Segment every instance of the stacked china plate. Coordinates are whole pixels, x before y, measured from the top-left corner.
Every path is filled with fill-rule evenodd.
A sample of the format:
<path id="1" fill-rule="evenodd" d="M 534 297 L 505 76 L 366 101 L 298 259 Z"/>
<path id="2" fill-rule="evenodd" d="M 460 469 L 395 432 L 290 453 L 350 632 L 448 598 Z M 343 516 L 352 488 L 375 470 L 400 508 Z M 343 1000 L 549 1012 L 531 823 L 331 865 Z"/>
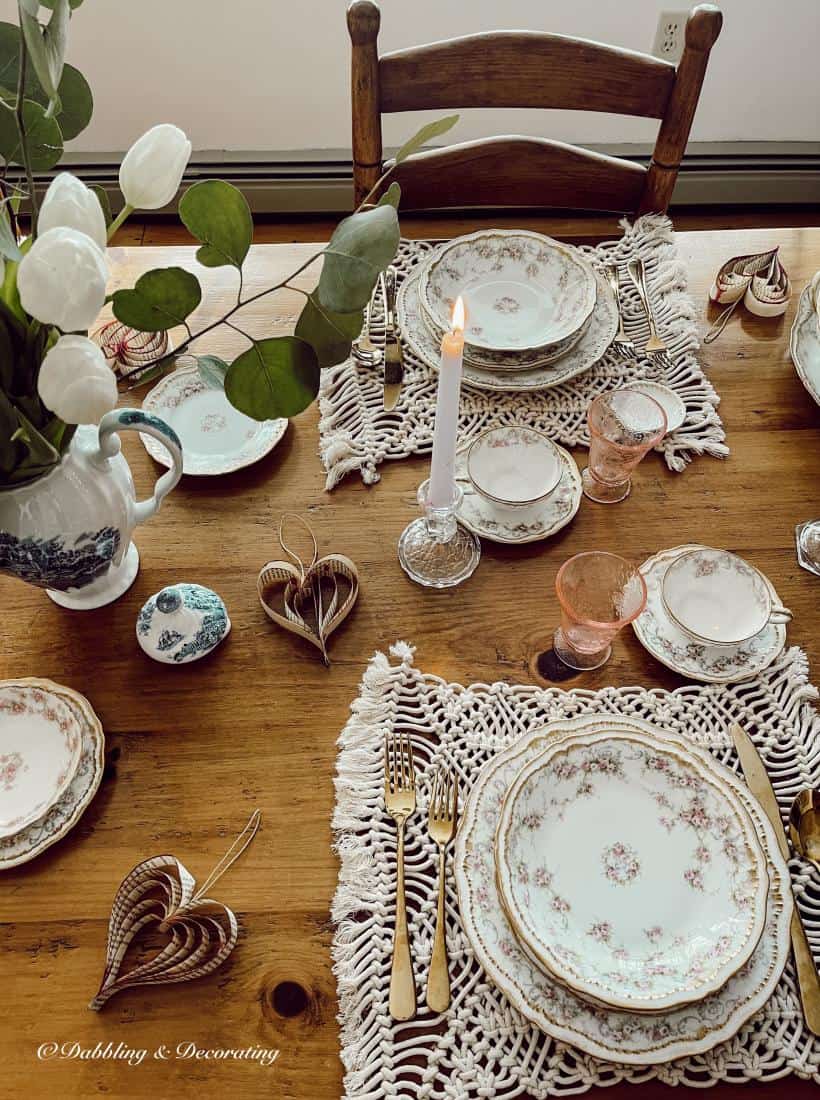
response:
<path id="1" fill-rule="evenodd" d="M 0 870 L 27 862 L 62 837 L 73 827 L 95 794 L 101 780 L 104 762 L 104 736 L 99 720 L 86 699 L 70 689 L 47 680 L 28 679 L 0 681 Z"/>
<path id="2" fill-rule="evenodd" d="M 608 283 L 578 250 L 536 233 L 514 230 L 484 230 L 447 242 L 428 254 L 405 280 L 397 298 L 397 318 L 403 338 L 414 353 L 435 370 L 439 366 L 441 337 L 450 327 L 454 301 L 461 295 L 466 307 L 464 358 L 464 383 L 479 389 L 523 391 L 542 389 L 565 382 L 592 366 L 609 346 L 617 329 L 617 305 Z"/>
<path id="3" fill-rule="evenodd" d="M 731 1037 L 770 997 L 787 961 L 792 900 L 789 873 L 770 823 L 735 774 L 677 734 L 614 715 L 593 715 L 552 724 L 524 737 L 486 764 L 470 791 L 456 845 L 456 875 L 461 915 L 475 954 L 491 978 L 519 1010 L 545 1032 L 602 1059 L 633 1065 L 650 1065 L 700 1053 Z"/>

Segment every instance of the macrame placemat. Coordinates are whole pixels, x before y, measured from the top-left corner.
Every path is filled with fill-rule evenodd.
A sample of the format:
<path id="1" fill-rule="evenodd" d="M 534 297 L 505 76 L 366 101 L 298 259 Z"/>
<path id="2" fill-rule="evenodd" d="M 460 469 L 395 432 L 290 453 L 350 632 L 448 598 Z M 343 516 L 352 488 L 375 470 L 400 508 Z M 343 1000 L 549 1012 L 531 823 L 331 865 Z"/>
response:
<path id="1" fill-rule="evenodd" d="M 716 409 L 720 399 L 695 357 L 698 344 L 694 306 L 685 291 L 686 275 L 677 253 L 672 224 L 666 216 L 646 215 L 632 225 L 625 222 L 622 238 L 595 246 L 581 246 L 581 251 L 597 264 L 618 264 L 626 331 L 639 350 L 644 347 L 649 333 L 639 298 L 625 271 L 628 260 L 639 256 L 644 260 L 650 298 L 660 333 L 669 346 L 669 357 L 652 359 L 641 353 L 628 357 L 611 347 L 592 368 L 565 384 L 535 393 L 498 393 L 462 388 L 460 438 L 465 441 L 494 424 L 522 423 L 541 430 L 567 446 L 588 445 L 586 413 L 594 396 L 630 381 L 649 379 L 669 385 L 686 405 L 686 421 L 658 445 L 670 468 L 680 473 L 695 454 L 728 455 L 723 426 Z M 405 343 L 405 379 L 399 406 L 387 414 L 383 408 L 382 368 L 364 367 L 352 359 L 323 372 L 320 394 L 320 454 L 327 473 L 326 488 L 331 489 L 350 472 L 358 471 L 366 484 L 378 481 L 380 463 L 431 451 L 438 375 L 412 353 Z M 430 241 L 402 241 L 396 263 L 399 283 L 435 245 Z M 383 336 L 383 317 L 375 310 L 370 330 L 377 346 Z"/>
<path id="2" fill-rule="evenodd" d="M 791 1073 L 820 1082 L 820 1041 L 805 1030 L 791 960 L 770 1002 L 731 1039 L 703 1055 L 651 1067 L 631 1067 L 605 1063 L 549 1038 L 528 1022 L 484 974 L 461 927 L 449 855 L 448 860 L 447 935 L 453 996 L 450 1011 L 440 1018 L 424 1006 L 424 985 L 434 936 L 436 849 L 427 835 L 426 808 L 433 772 L 441 763 L 456 768 L 463 798 L 484 763 L 518 738 L 550 721 L 599 711 L 639 717 L 691 738 L 739 771 L 727 730 L 736 719 L 750 732 L 762 754 L 784 811 L 799 788 L 820 783 L 820 720 L 812 704 L 818 693 L 809 683 L 807 660 L 801 649 L 792 648 L 756 680 L 730 685 L 687 685 L 672 692 L 636 687 L 562 690 L 494 683 L 463 687 L 417 670 L 412 647 L 399 642 L 388 657 L 378 652 L 367 669 L 349 721 L 341 735 L 336 781 L 335 842 L 341 865 L 333 912 L 336 929 L 332 954 L 338 985 L 346 1099 L 508 1100 L 526 1093 L 538 1098 L 579 1093 L 595 1085 L 657 1078 L 667 1083 L 701 1087 L 719 1082 L 773 1080 Z M 409 920 L 419 1005 L 418 1017 L 410 1024 L 394 1024 L 388 1010 L 392 933 L 395 916 L 396 831 L 383 808 L 383 737 L 393 729 L 406 731 L 413 741 L 420 809 L 408 820 L 406 858 Z M 816 958 L 820 960 L 820 874 L 795 858 L 790 864 L 795 892 Z"/>

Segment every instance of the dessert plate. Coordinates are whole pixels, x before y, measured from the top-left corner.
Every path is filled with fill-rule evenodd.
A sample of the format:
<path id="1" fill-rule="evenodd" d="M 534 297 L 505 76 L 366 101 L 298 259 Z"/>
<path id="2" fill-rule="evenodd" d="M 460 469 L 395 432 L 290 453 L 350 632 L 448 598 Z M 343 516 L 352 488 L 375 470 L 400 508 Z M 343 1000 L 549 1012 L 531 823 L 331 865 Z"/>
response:
<path id="1" fill-rule="evenodd" d="M 804 288 L 800 296 L 790 336 L 790 354 L 799 377 L 805 388 L 816 403 L 820 406 L 820 317 L 813 299 L 812 284 Z"/>
<path id="2" fill-rule="evenodd" d="M 14 685 L 40 689 L 60 699 L 72 714 L 81 731 L 81 746 L 78 764 L 70 783 L 59 799 L 39 818 L 12 836 L 0 839 L 0 871 L 28 862 L 67 834 L 77 822 L 93 798 L 102 779 L 104 764 L 104 734 L 99 720 L 87 699 L 68 688 L 45 679 L 22 679 L 14 681 L 6 681 L 3 686 Z"/>
<path id="3" fill-rule="evenodd" d="M 474 490 L 467 475 L 467 449 L 462 449 L 456 456 L 455 476 L 464 491 L 458 514 L 459 521 L 473 533 L 488 540 L 504 544 L 526 544 L 550 537 L 569 524 L 578 512 L 583 494 L 581 476 L 573 457 L 563 448 L 556 445 L 561 464 L 561 474 L 556 488 L 549 496 L 535 504 L 513 508 L 495 504 Z"/>
<path id="4" fill-rule="evenodd" d="M 498 351 L 519 350 L 543 350 L 577 333 L 589 318 L 595 306 L 597 290 L 593 267 L 571 247 L 536 233 L 516 230 L 481 230 L 441 245 L 424 265 L 420 286 L 422 309 L 439 333 L 449 327 L 453 304 L 459 295 L 463 296 L 466 308 L 465 345 L 472 348 Z"/>
<path id="5" fill-rule="evenodd" d="M 637 719 L 592 715 L 555 724 L 524 736 L 488 762 L 476 778 L 466 800 L 455 845 L 455 875 L 463 927 L 479 963 L 516 1009 L 547 1034 L 598 1058 L 630 1065 L 651 1065 L 701 1053 L 734 1035 L 770 998 L 782 974 L 789 952 L 789 928 L 793 906 L 789 874 L 770 823 L 743 783 L 728 770 L 724 776 L 751 817 L 767 858 L 770 884 L 764 932 L 748 963 L 720 990 L 697 1003 L 669 1012 L 637 1014 L 595 1006 L 551 978 L 526 955 L 507 919 L 499 897 L 495 872 L 494 839 L 504 795 L 520 769 L 558 738 L 578 732 L 625 730 L 644 732 L 696 755 L 709 756 L 674 734 L 662 732 Z"/>
<path id="6" fill-rule="evenodd" d="M 645 611 L 631 624 L 638 639 L 653 656 L 680 675 L 705 682 L 731 683 L 752 677 L 770 665 L 784 649 L 786 638 L 786 626 L 780 623 L 769 622 L 761 632 L 750 640 L 734 646 L 708 644 L 696 641 L 672 620 L 664 605 L 661 589 L 664 576 L 670 563 L 686 551 L 704 548 L 696 544 L 687 544 L 663 551 L 649 558 L 640 568 L 647 585 L 647 602 Z M 780 606 L 781 602 L 771 582 L 766 578 L 773 605 Z"/>
<path id="7" fill-rule="evenodd" d="M 0 838 L 12 836 L 44 814 L 61 796 L 69 785 L 77 769 L 81 753 L 82 729 L 75 715 L 62 698 L 45 688 L 29 684 L 6 682 L 0 685 Z"/>
<path id="8" fill-rule="evenodd" d="M 143 409 L 159 416 L 174 429 L 182 442 L 183 452 L 183 470 L 185 474 L 207 476 L 226 474 L 253 464 L 269 453 L 283 437 L 289 423 L 285 418 L 259 422 L 238 411 L 228 400 L 223 389 L 209 386 L 200 376 L 198 368 L 196 364 L 178 368 L 160 380 L 143 400 Z M 140 438 L 151 457 L 168 467 L 171 461 L 163 446 L 152 437 L 142 434 Z"/>
<path id="9" fill-rule="evenodd" d="M 570 380 L 593 366 L 608 348 L 618 329 L 617 305 L 606 279 L 596 272 L 598 289 L 596 306 L 580 341 L 557 361 L 544 366 L 515 370 L 478 367 L 465 358 L 463 365 L 463 381 L 465 386 L 495 392 L 531 392 L 543 390 Z M 419 281 L 423 268 L 416 268 L 402 283 L 397 295 L 397 317 L 403 339 L 411 351 L 429 367 L 437 371 L 440 365 L 440 341 L 430 330 L 421 313 L 418 293 Z"/>
<path id="10" fill-rule="evenodd" d="M 502 903 L 523 945 L 559 981 L 596 1003 L 635 1012 L 657 1012 L 677 1008 L 715 992 L 748 960 L 763 930 L 768 882 L 765 859 L 750 819 L 718 771 L 682 749 L 628 730 L 562 739 L 524 766 L 506 797 L 496 836 L 496 867 Z"/>

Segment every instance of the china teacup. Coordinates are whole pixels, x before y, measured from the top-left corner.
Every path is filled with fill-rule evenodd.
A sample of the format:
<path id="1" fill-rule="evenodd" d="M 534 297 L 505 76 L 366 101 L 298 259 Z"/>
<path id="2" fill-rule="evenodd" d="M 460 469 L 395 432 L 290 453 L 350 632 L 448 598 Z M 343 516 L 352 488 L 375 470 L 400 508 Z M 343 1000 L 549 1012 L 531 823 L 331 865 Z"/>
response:
<path id="1" fill-rule="evenodd" d="M 558 448 L 544 433 L 527 427 L 514 425 L 488 429 L 472 442 L 468 450 L 466 463 L 468 479 L 474 490 L 495 506 L 504 509 L 518 509 L 539 503 L 551 495 L 561 481 L 562 461 Z"/>
<path id="2" fill-rule="evenodd" d="M 791 620 L 793 614 L 786 608 L 774 604 L 769 586 L 765 578 L 757 569 L 741 558 L 729 552 L 705 547 L 684 551 L 669 564 L 661 584 L 661 598 L 668 615 L 691 638 L 702 643 L 720 646 L 738 645 L 758 635 L 770 623 L 783 624 Z"/>

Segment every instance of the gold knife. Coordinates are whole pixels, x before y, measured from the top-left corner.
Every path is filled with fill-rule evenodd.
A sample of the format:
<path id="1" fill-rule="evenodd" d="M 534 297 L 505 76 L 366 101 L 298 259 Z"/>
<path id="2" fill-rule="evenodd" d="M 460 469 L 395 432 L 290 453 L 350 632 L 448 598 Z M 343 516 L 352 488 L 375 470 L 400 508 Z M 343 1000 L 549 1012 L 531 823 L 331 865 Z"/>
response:
<path id="1" fill-rule="evenodd" d="M 730 734 L 739 756 L 742 769 L 750 790 L 759 802 L 774 828 L 782 855 L 787 861 L 791 855 L 785 830 L 774 790 L 759 753 L 748 735 L 741 726 L 735 723 L 730 727 Z M 808 1028 L 815 1035 L 820 1035 L 820 981 L 803 925 L 795 903 L 791 924 L 791 943 L 796 965 L 798 984 L 805 1020 Z"/>
<path id="2" fill-rule="evenodd" d="M 392 411 L 397 405 L 401 391 L 404 373 L 403 355 L 401 343 L 396 327 L 395 312 L 396 282 L 395 268 L 389 267 L 381 276 L 384 296 L 385 310 L 384 376 L 383 389 L 383 407 L 385 411 Z"/>

